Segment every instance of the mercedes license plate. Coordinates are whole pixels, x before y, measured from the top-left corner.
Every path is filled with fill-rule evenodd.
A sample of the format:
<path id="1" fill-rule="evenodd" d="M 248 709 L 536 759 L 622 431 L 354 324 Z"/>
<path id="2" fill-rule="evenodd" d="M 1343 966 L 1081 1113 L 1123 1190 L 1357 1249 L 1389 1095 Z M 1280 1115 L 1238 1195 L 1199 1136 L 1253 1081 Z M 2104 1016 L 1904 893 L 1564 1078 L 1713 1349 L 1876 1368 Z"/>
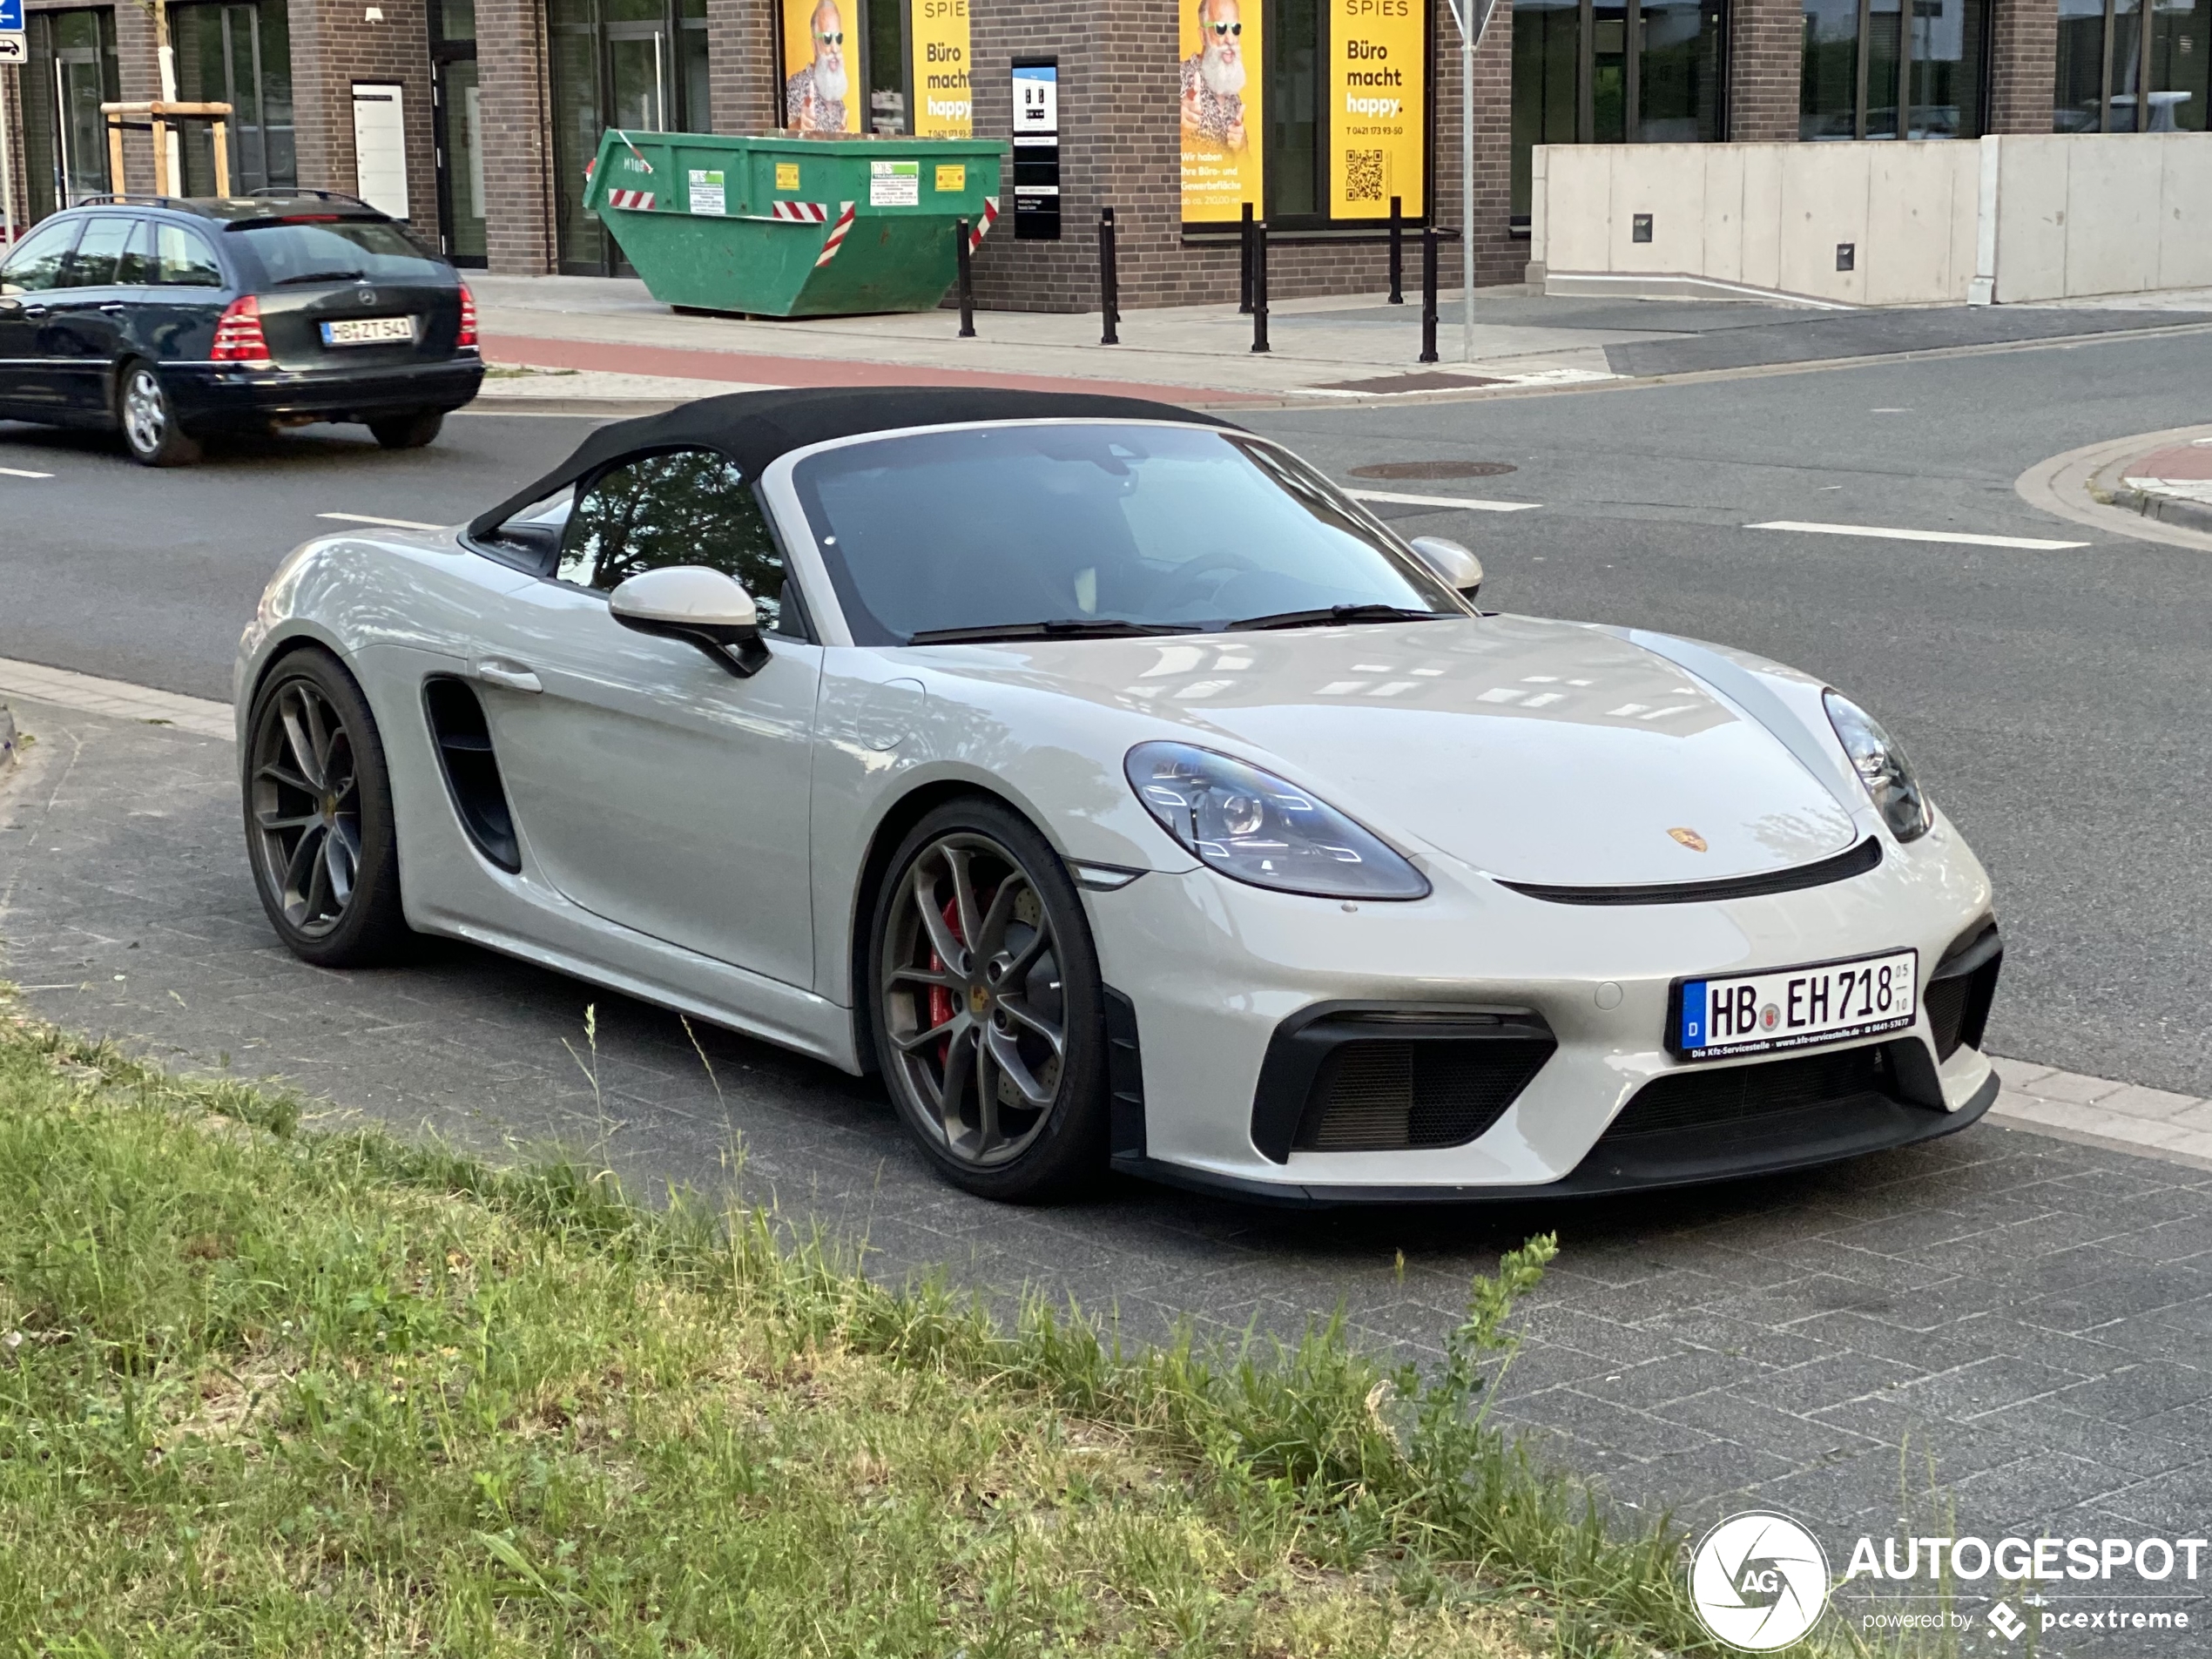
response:
<path id="1" fill-rule="evenodd" d="M 1709 1060 L 1820 1045 L 1904 1028 L 1912 1025 L 1917 1011 L 1917 952 L 1904 951 L 1730 977 L 1685 981 L 1679 983 L 1669 1047 L 1685 1060 Z"/>
<path id="2" fill-rule="evenodd" d="M 327 347 L 380 344 L 412 344 L 415 340 L 415 320 L 410 316 L 401 316 L 325 321 L 320 324 L 321 342 Z"/>

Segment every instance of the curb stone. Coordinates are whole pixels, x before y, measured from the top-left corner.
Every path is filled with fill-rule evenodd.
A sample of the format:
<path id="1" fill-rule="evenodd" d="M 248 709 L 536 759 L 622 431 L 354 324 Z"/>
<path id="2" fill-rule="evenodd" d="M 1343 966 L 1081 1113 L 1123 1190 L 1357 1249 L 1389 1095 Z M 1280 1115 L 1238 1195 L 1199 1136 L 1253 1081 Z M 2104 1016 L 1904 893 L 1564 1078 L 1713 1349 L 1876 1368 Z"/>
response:
<path id="1" fill-rule="evenodd" d="M 2212 534 L 2212 506 L 2122 486 L 2103 496 L 2109 505 L 2164 523 Z"/>
<path id="2" fill-rule="evenodd" d="M 14 717 L 7 704 L 0 703 L 0 775 L 4 775 L 17 761 L 19 745 Z"/>

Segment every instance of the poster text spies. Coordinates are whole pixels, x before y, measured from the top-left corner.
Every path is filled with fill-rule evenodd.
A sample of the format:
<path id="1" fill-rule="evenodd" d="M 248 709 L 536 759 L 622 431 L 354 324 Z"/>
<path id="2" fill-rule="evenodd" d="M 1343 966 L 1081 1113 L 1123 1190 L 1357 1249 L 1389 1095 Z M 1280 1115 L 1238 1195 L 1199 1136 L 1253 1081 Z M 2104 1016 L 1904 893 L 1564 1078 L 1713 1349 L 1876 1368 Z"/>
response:
<path id="1" fill-rule="evenodd" d="M 1992 1543 L 1976 1536 L 1884 1538 L 1878 1554 L 1874 1539 L 1864 1535 L 1857 1541 L 1844 1577 L 1897 1581 L 1949 1576 L 1970 1582 L 1994 1574 L 2002 1581 L 2105 1580 L 2130 1571 L 2137 1578 L 2158 1582 L 2179 1576 L 2195 1581 L 2212 1540 L 2202 1538 L 2002 1538 Z"/>

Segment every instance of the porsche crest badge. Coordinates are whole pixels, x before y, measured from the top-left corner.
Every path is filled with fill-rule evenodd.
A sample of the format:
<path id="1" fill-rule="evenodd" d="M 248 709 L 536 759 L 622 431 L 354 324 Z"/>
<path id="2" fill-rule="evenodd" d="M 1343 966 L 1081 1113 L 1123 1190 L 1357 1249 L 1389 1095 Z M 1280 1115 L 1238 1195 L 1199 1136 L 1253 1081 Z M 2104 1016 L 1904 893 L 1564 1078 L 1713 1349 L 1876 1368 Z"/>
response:
<path id="1" fill-rule="evenodd" d="M 1704 838 L 1693 829 L 1676 826 L 1667 830 L 1669 837 L 1681 846 L 1694 852 L 1703 853 L 1708 850 L 1708 843 Z"/>

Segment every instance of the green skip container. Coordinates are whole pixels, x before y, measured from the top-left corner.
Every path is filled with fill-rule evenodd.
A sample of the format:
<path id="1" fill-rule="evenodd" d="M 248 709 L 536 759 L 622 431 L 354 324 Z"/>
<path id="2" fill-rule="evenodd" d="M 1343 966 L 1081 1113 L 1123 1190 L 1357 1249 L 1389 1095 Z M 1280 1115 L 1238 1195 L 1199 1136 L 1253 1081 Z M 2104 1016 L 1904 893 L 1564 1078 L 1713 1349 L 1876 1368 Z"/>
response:
<path id="1" fill-rule="evenodd" d="M 999 215 L 1001 151 L 993 140 L 947 138 L 818 139 L 779 135 L 747 137 L 608 130 L 603 136 L 585 193 L 584 206 L 599 216 L 654 298 L 670 306 L 778 317 L 843 315 L 934 309 L 956 280 L 956 221 L 968 220 L 972 247 Z"/>

